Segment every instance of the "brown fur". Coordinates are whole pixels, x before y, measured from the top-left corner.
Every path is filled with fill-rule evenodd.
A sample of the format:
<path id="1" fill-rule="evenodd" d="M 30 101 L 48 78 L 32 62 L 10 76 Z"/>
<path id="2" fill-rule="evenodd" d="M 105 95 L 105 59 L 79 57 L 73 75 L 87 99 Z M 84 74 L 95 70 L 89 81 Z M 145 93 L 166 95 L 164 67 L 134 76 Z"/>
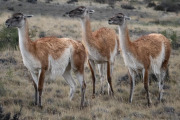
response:
<path id="1" fill-rule="evenodd" d="M 171 47 L 170 42 L 166 37 L 161 34 L 151 34 L 140 37 L 140 38 L 133 42 L 131 42 L 129 36 L 129 32 L 126 24 L 126 20 L 130 20 L 130 18 L 126 16 L 122 13 L 118 13 L 113 17 L 108 20 L 110 25 L 111 24 L 119 25 L 119 31 L 123 38 L 119 41 L 123 42 L 119 44 L 121 44 L 123 56 L 126 64 L 128 66 L 131 84 L 130 91 L 130 97 L 129 101 L 132 102 L 135 82 L 135 74 L 139 71 L 143 72 L 144 83 L 144 87 L 146 91 L 148 104 L 150 107 L 151 103 L 149 92 L 149 71 L 151 68 L 158 79 L 159 84 L 159 99 L 161 102 L 164 80 L 164 78 L 166 74 L 167 68 L 168 70 L 167 66 L 169 59 L 171 51 Z M 157 60 L 158 61 L 160 62 L 158 64 Z M 166 56 L 161 56 L 164 55 Z"/>
<path id="2" fill-rule="evenodd" d="M 108 83 L 109 83 L 112 94 L 113 96 L 114 92 L 112 87 L 111 76 L 110 71 L 111 67 L 110 65 L 112 61 L 110 61 L 111 55 L 111 54 L 114 50 L 117 43 L 118 44 L 117 39 L 116 41 L 117 36 L 115 31 L 111 29 L 103 27 L 98 30 L 94 32 L 91 32 L 90 20 L 89 19 L 86 15 L 85 18 L 86 16 L 85 20 L 86 30 L 82 32 L 83 38 L 83 42 L 86 48 L 91 47 L 92 47 L 98 51 L 101 56 L 105 57 L 106 58 L 102 61 L 99 62 L 106 62 L 107 60 L 107 73 Z M 93 85 L 93 93 L 92 98 L 96 97 L 95 96 L 95 79 L 94 72 L 90 64 L 89 64 L 92 75 Z M 118 46 L 120 45 L 117 45 L 117 54 L 119 50 Z M 89 55 L 91 51 L 88 51 L 88 55 Z"/>
<path id="3" fill-rule="evenodd" d="M 82 77 L 84 73 L 84 67 L 86 60 L 86 52 L 84 47 L 82 43 L 67 38 L 63 38 L 49 37 L 41 38 L 35 41 L 31 41 L 29 37 L 28 26 L 28 24 L 26 18 L 27 17 L 20 13 L 16 13 L 18 14 L 14 14 L 11 19 L 6 20 L 6 25 L 8 26 L 12 25 L 19 28 L 24 27 L 22 22 L 25 22 L 25 39 L 22 41 L 21 41 L 26 50 L 35 58 L 32 59 L 35 59 L 41 63 L 41 68 L 39 68 L 35 67 L 35 71 L 33 68 L 31 71 L 32 77 L 35 73 L 35 75 L 33 78 L 35 81 L 38 76 L 39 71 L 40 73 L 39 81 L 38 79 L 36 84 L 33 80 L 35 91 L 35 104 L 37 104 L 37 96 L 38 98 L 37 90 L 39 93 L 39 104 L 41 107 L 41 98 L 45 76 L 46 72 L 48 69 L 48 64 L 49 62 L 48 57 L 51 56 L 55 60 L 61 58 L 61 55 L 64 54 L 65 50 L 68 48 L 70 48 L 71 52 L 71 56 L 67 56 L 69 57 L 67 62 L 69 62 L 70 59 L 70 62 L 74 63 L 72 67 L 79 73 L 80 73 Z M 81 107 L 83 107 L 85 91 L 86 85 L 84 79 L 84 77 L 82 83 L 81 88 L 82 94 Z M 69 73 L 65 73 L 68 74 L 71 76 L 71 74 Z M 20 49 L 23 50 L 25 50 L 24 49 Z"/>
<path id="4" fill-rule="evenodd" d="M 165 59 L 162 65 L 162 67 L 167 68 L 168 61 L 170 56 L 171 49 L 170 42 L 166 37 L 161 34 L 151 34 L 143 36 L 136 40 L 137 41 L 131 42 L 129 39 L 128 30 L 126 27 L 126 37 L 129 42 L 128 43 L 129 45 L 127 46 L 129 50 L 139 62 L 143 64 L 145 68 L 149 69 L 150 65 L 150 55 L 152 58 L 156 58 L 160 53 L 162 49 L 162 43 L 164 43 L 165 47 Z"/>
<path id="5" fill-rule="evenodd" d="M 69 38 L 69 40 L 68 40 L 65 38 L 48 37 L 41 38 L 36 40 L 37 41 L 31 41 L 28 34 L 28 23 L 26 23 L 26 34 L 27 32 L 26 38 L 29 40 L 25 41 L 25 45 L 28 50 L 34 57 L 40 61 L 43 69 L 47 70 L 48 68 L 48 56 L 51 55 L 54 59 L 58 59 L 63 53 L 66 47 L 67 49 L 71 43 Z"/>
<path id="6" fill-rule="evenodd" d="M 149 92 L 149 85 L 148 87 L 149 81 L 149 70 L 151 65 L 151 61 L 150 57 L 154 58 L 158 57 L 162 50 L 162 43 L 164 43 L 165 50 L 165 54 L 164 59 L 161 66 L 161 69 L 167 70 L 168 63 L 171 51 L 171 47 L 170 42 L 166 37 L 161 34 L 151 34 L 140 37 L 140 38 L 133 42 L 130 41 L 127 25 L 126 28 L 125 37 L 126 43 L 125 41 L 125 46 L 127 50 L 128 51 L 141 63 L 143 64 L 145 72 L 144 75 L 144 87 L 146 91 L 148 104 L 150 107 L 151 103 Z M 132 75 L 130 78 L 131 83 L 130 94 L 130 103 L 131 101 L 133 92 Z M 162 95 L 162 88 L 158 88 L 161 89 L 159 92 L 159 99 L 161 102 L 161 98 L 160 96 Z M 163 81 L 165 80 L 160 80 L 159 83 L 163 85 Z"/>
<path id="7" fill-rule="evenodd" d="M 110 54 L 115 48 L 117 36 L 115 31 L 111 29 L 107 28 L 104 27 L 97 30 L 98 31 L 91 32 L 90 22 L 89 18 L 86 22 L 86 36 L 83 36 L 83 40 L 87 41 L 89 45 L 94 47 L 102 56 L 108 58 L 108 59 L 110 58 Z M 86 47 L 88 47 L 87 45 Z"/>
<path id="8" fill-rule="evenodd" d="M 40 60 L 42 67 L 46 70 L 47 70 L 48 64 L 48 56 L 51 55 L 55 60 L 59 58 L 60 58 L 63 53 L 65 49 L 69 47 L 69 45 L 73 45 L 74 50 L 73 57 L 74 63 L 77 68 L 78 71 L 79 69 L 82 74 L 83 70 L 83 65 L 80 65 L 85 62 L 86 58 L 86 54 L 85 49 L 82 43 L 80 42 L 75 41 L 70 39 L 65 38 L 47 37 L 41 38 L 35 41 L 31 41 L 27 36 L 28 39 L 26 45 L 26 46 L 32 55 L 39 60 Z M 26 23 L 27 28 L 26 29 L 28 32 L 28 27 Z M 29 36 L 28 34 L 26 35 Z M 80 58 L 82 59 L 79 59 Z"/>
<path id="9" fill-rule="evenodd" d="M 99 29 L 96 31 L 92 32 L 90 23 L 89 14 L 93 13 L 95 11 L 93 10 L 88 9 L 84 6 L 80 6 L 75 9 L 70 11 L 65 14 L 66 15 L 73 18 L 74 17 L 80 18 L 82 22 L 82 29 L 83 27 L 82 34 L 82 41 L 86 49 L 87 55 L 88 53 L 89 60 L 88 60 L 90 68 L 92 74 L 93 86 L 93 99 L 95 95 L 95 72 L 95 64 L 98 63 L 103 64 L 99 67 L 102 67 L 107 61 L 107 74 L 108 82 L 110 86 L 112 93 L 113 91 L 111 80 L 111 74 L 110 69 L 112 68 L 111 65 L 113 66 L 114 61 L 115 59 L 115 55 L 119 53 L 120 49 L 119 48 L 119 39 L 116 38 L 118 38 L 115 31 L 111 29 L 107 28 L 104 27 Z M 104 75 L 103 71 L 101 68 L 100 73 L 101 71 L 104 77 Z"/>
<path id="10" fill-rule="evenodd" d="M 84 64 L 87 58 L 85 48 L 83 44 L 79 41 L 71 41 L 71 45 L 72 44 L 74 48 L 73 57 L 74 64 L 77 69 L 80 73 L 83 73 L 84 71 L 84 65 L 82 65 L 83 62 Z"/>

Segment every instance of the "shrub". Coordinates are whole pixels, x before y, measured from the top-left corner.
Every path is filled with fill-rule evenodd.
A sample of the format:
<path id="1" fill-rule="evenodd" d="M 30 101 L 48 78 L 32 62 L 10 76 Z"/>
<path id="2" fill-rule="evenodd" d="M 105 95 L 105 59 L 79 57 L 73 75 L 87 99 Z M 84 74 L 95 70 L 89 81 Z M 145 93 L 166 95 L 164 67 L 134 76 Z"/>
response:
<path id="1" fill-rule="evenodd" d="M 37 3 L 37 0 L 27 0 L 27 2 L 31 3 L 35 3 L 33 4 Z"/>
<path id="2" fill-rule="evenodd" d="M 7 28 L 4 26 L 0 26 L 0 50 L 4 50 L 8 48 L 9 49 L 17 49 L 18 43 L 18 33 L 16 28 Z"/>
<path id="3" fill-rule="evenodd" d="M 179 44 L 178 46 L 177 39 L 177 32 L 173 31 L 172 32 L 170 35 L 170 39 L 172 40 L 172 46 L 174 49 L 178 48 Z"/>
<path id="4" fill-rule="evenodd" d="M 170 29 L 166 30 L 165 30 L 160 33 L 162 34 L 167 37 L 167 38 L 171 40 L 171 45 L 173 49 L 178 49 L 176 48 L 180 47 L 180 44 L 179 46 L 177 39 L 178 41 L 177 32 Z"/>
<path id="5" fill-rule="evenodd" d="M 78 0 L 68 0 L 67 3 L 70 4 L 76 2 L 78 2 Z M 51 0 L 46 0 L 49 1 Z"/>
<path id="6" fill-rule="evenodd" d="M 0 106 L 0 120 L 15 120 L 19 120 L 19 118 L 21 114 L 22 107 L 21 105 L 20 111 L 14 114 L 12 119 L 11 118 L 11 113 L 10 112 L 6 113 L 5 114 L 4 110 L 2 106 Z"/>
<path id="7" fill-rule="evenodd" d="M 123 5 L 122 3 L 121 8 L 126 9 L 132 10 L 135 9 L 132 5 L 124 4 Z"/>
<path id="8" fill-rule="evenodd" d="M 177 3 L 180 1 L 176 0 L 162 0 L 159 5 L 155 6 L 154 9 L 157 10 L 171 12 L 176 12 L 180 11 L 180 3 Z"/>
<path id="9" fill-rule="evenodd" d="M 39 34 L 40 39 L 41 38 L 46 36 L 46 33 L 43 31 L 42 30 Z"/>
<path id="10" fill-rule="evenodd" d="M 96 2 L 103 4 L 107 3 L 110 7 L 114 8 L 115 4 L 116 1 L 120 1 L 122 0 L 93 0 Z"/>
<path id="11" fill-rule="evenodd" d="M 147 6 L 148 7 L 155 7 L 157 5 L 153 2 L 149 2 Z"/>

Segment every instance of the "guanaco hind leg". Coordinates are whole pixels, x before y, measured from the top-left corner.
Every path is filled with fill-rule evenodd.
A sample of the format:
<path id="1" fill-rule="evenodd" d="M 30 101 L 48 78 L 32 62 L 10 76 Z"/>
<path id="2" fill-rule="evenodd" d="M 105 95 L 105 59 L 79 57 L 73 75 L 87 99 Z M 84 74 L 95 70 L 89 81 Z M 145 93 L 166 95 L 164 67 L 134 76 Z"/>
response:
<path id="1" fill-rule="evenodd" d="M 71 71 L 71 67 L 70 62 L 66 69 L 63 75 L 62 75 L 66 81 L 69 85 L 70 86 L 70 90 L 69 97 L 71 101 L 73 97 L 76 89 L 76 84 L 73 78 L 72 79 Z"/>
<path id="2" fill-rule="evenodd" d="M 93 83 L 93 91 L 92 98 L 95 98 L 95 80 L 96 82 L 95 73 L 95 65 L 94 61 L 90 60 L 88 60 L 88 63 L 91 71 Z"/>

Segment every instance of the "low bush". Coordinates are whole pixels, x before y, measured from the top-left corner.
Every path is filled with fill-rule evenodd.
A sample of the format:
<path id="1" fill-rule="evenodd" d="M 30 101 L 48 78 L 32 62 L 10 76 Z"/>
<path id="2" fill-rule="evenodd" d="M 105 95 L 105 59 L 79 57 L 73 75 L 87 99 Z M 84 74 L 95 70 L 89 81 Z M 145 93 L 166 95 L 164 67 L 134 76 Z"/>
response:
<path id="1" fill-rule="evenodd" d="M 164 20 L 157 19 L 150 22 L 151 23 L 156 24 L 164 26 L 168 26 L 179 27 L 180 25 L 180 19 L 176 19 L 166 20 Z"/>
<path id="2" fill-rule="evenodd" d="M 147 7 L 155 7 L 157 5 L 153 2 L 149 2 L 151 3 L 148 3 Z"/>
<path id="3" fill-rule="evenodd" d="M 25 0 L 30 3 L 35 3 L 33 4 L 37 3 L 37 0 Z"/>
<path id="4" fill-rule="evenodd" d="M 107 3 L 110 7 L 114 8 L 115 4 L 116 1 L 121 1 L 123 0 L 93 0 L 96 2 L 103 4 Z"/>
<path id="5" fill-rule="evenodd" d="M 5 114 L 4 110 L 2 106 L 0 106 L 0 120 L 13 120 L 19 120 L 21 113 L 22 107 L 21 105 L 20 111 L 14 114 L 12 118 L 12 119 L 11 118 L 11 113 L 10 112 L 6 113 Z"/>
<path id="6" fill-rule="evenodd" d="M 121 8 L 126 9 L 132 10 L 136 8 L 131 5 L 126 4 L 122 4 L 121 7 Z"/>
<path id="7" fill-rule="evenodd" d="M 159 5 L 155 6 L 154 9 L 157 10 L 161 11 L 174 12 L 179 12 L 180 10 L 180 4 L 178 0 L 162 0 Z"/>
<path id="8" fill-rule="evenodd" d="M 160 33 L 162 34 L 167 37 L 167 38 L 171 40 L 171 45 L 173 49 L 176 49 L 180 47 L 180 43 L 179 45 L 178 40 L 177 32 L 170 29 L 166 30 L 165 30 Z"/>
<path id="9" fill-rule="evenodd" d="M 4 26 L 0 26 L 0 50 L 4 50 L 8 48 L 9 49 L 17 49 L 18 43 L 18 33 L 16 28 L 7 28 Z"/>

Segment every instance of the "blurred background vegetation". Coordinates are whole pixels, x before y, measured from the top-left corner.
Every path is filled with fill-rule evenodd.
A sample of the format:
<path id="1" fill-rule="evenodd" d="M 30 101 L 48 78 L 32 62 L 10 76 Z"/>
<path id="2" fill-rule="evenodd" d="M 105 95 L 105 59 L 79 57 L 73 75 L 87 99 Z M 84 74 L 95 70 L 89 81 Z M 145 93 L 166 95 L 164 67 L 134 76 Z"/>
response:
<path id="1" fill-rule="evenodd" d="M 91 0 L 68 0 L 66 1 L 68 4 L 70 3 L 86 1 L 95 2 L 102 4 L 107 4 L 111 7 L 114 8 L 117 1 L 118 2 L 125 1 L 125 3 L 121 4 L 121 8 L 124 9 L 128 9 L 132 10 L 137 8 L 134 7 L 136 3 L 140 3 L 147 4 L 147 7 L 153 7 L 154 10 L 168 12 L 173 12 L 178 13 L 180 10 L 180 1 L 178 0 Z M 1 51 L 6 49 L 17 49 L 18 43 L 18 36 L 16 28 L 12 28 L 8 29 L 3 25 L 0 25 L 0 49 Z M 172 47 L 175 49 L 179 47 L 178 40 L 179 39 L 177 33 L 171 29 L 172 30 L 164 30 L 159 33 L 161 33 L 171 40 L 172 44 Z M 177 26 L 179 23 L 179 19 L 176 20 L 171 22 L 169 20 L 167 21 L 161 21 L 158 19 L 151 22 L 158 25 L 168 25 Z M 49 3 L 54 1 L 56 0 L 18 0 L 20 1 L 24 1 L 36 4 L 37 2 L 41 1 L 41 2 L 43 1 L 47 3 Z M 30 29 L 30 36 L 31 38 L 35 37 L 37 33 L 37 29 Z M 39 35 L 40 37 L 44 37 L 46 33 L 45 32 L 41 32 Z M 11 8 L 11 11 L 14 11 L 14 8 Z M 10 1 L 8 0 L 2 0 L 5 1 Z M 10 9 L 9 7 L 8 9 Z"/>
<path id="2" fill-rule="evenodd" d="M 3 25 L 1 25 L 0 28 L 0 50 L 13 49 L 17 49 L 18 43 L 18 33 L 16 28 L 7 28 Z"/>

